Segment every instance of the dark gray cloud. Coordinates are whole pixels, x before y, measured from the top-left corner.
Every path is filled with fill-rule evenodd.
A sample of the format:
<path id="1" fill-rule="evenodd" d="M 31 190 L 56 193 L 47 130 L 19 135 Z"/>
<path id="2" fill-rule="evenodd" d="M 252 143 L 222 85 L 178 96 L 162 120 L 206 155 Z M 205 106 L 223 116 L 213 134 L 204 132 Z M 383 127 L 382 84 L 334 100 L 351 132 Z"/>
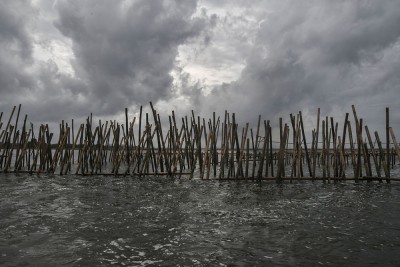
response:
<path id="1" fill-rule="evenodd" d="M 1 105 L 5 104 L 12 99 L 24 93 L 31 88 L 34 83 L 34 79 L 26 71 L 25 66 L 32 64 L 32 43 L 26 27 L 27 21 L 21 14 L 32 14 L 33 11 L 30 6 L 24 5 L 23 1 L 1 1 L 0 6 L 0 90 L 1 95 L 0 100 Z"/>
<path id="2" fill-rule="evenodd" d="M 200 100 L 204 105 L 204 111 L 212 109 L 227 109 L 238 113 L 244 121 L 254 121 L 259 114 L 276 121 L 279 115 L 288 118 L 288 113 L 295 113 L 300 110 L 311 115 L 315 114 L 318 106 L 323 114 L 343 116 L 346 111 L 351 111 L 351 104 L 355 104 L 362 115 L 370 118 L 370 122 L 379 117 L 377 113 L 384 114 L 385 105 L 394 106 L 400 104 L 397 96 L 400 91 L 399 75 L 400 29 L 400 1 L 267 1 L 260 4 L 257 9 L 269 10 L 260 18 L 262 22 L 258 30 L 251 53 L 247 58 L 246 65 L 237 81 L 216 87 L 212 93 Z M 399 123 L 398 117 L 393 116 L 393 124 Z"/>
<path id="3" fill-rule="evenodd" d="M 124 107 L 136 106 L 146 104 L 150 101 L 167 100 L 174 96 L 172 89 L 173 78 L 170 74 L 174 66 L 179 46 L 207 29 L 205 19 L 191 17 L 198 7 L 196 0 L 184 1 L 67 1 L 41 1 L 33 3 L 25 1 L 1 1 L 0 6 L 0 61 L 1 107 L 11 107 L 21 102 L 26 110 L 34 119 L 45 121 L 59 121 L 65 117 L 81 117 L 93 112 L 100 116 L 112 115 L 123 111 Z M 72 48 L 72 56 L 69 61 L 73 71 L 65 71 L 59 63 L 58 55 L 50 53 L 55 43 L 59 40 L 64 43 L 69 42 Z M 38 54 L 34 47 L 40 47 Z"/>
<path id="4" fill-rule="evenodd" d="M 0 4 L 0 43 L 3 48 L 7 48 L 10 56 L 14 56 L 20 60 L 24 60 L 29 61 L 31 57 L 32 50 L 31 41 L 26 31 L 26 21 L 22 15 L 25 14 L 32 14 L 32 9 L 28 6 L 24 5 L 23 1 L 2 1 Z"/>
<path id="5" fill-rule="evenodd" d="M 96 1 L 79 2 L 75 1 L 66 1 L 58 4 L 59 19 L 55 25 L 62 33 L 73 41 L 73 48 L 75 59 L 73 63 L 76 76 L 86 83 L 86 87 L 81 92 L 87 98 L 96 102 L 97 112 L 104 113 L 110 113 L 119 112 L 122 107 L 170 98 L 171 94 L 172 77 L 169 73 L 173 68 L 178 46 L 190 38 L 198 35 L 205 26 L 203 21 L 191 17 L 196 8 L 196 1 L 140 1 L 126 2 L 120 1 Z"/>
<path id="6" fill-rule="evenodd" d="M 80 81 L 68 75 L 61 73 L 53 60 L 43 61 L 39 61 L 35 59 L 34 48 L 36 41 L 36 34 L 34 26 L 40 18 L 36 19 L 40 14 L 39 10 L 27 1 L 10 1 L 0 1 L 0 97 L 0 103 L 1 111 L 6 112 L 10 111 L 14 105 L 22 104 L 23 108 L 22 112 L 29 114 L 31 120 L 40 122 L 55 121 L 59 122 L 67 116 L 82 116 L 81 110 L 88 113 L 88 109 L 78 103 L 71 92 L 75 85 L 76 92 L 80 92 L 84 86 Z"/>

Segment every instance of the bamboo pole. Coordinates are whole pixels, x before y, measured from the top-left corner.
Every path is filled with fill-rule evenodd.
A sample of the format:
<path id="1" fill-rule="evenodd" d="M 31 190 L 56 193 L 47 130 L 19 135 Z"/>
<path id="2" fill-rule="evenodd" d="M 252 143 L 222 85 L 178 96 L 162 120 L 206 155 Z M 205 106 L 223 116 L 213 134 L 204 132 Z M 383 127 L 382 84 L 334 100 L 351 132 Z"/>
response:
<path id="1" fill-rule="evenodd" d="M 346 134 L 347 130 L 348 120 L 349 113 L 346 113 L 345 118 L 343 129 L 342 141 L 341 152 L 344 157 L 345 154 L 345 150 Z M 343 178 L 345 178 L 345 166 L 344 164 L 340 170 L 340 176 Z"/>
<path id="2" fill-rule="evenodd" d="M 326 164 L 327 160 L 327 152 L 326 154 L 327 142 L 325 124 L 325 120 L 322 120 L 322 151 L 321 155 L 322 161 L 322 168 L 323 182 L 325 182 L 326 176 L 326 172 L 327 168 Z"/>
<path id="3" fill-rule="evenodd" d="M 242 133 L 241 144 L 240 155 L 237 168 L 236 175 L 236 179 L 238 179 L 240 173 L 241 174 L 243 179 L 243 174 L 242 163 L 245 153 L 244 152 L 245 141 L 247 140 L 247 135 L 249 124 L 247 123 L 245 128 L 243 128 Z"/>
<path id="4" fill-rule="evenodd" d="M 345 162 L 344 153 L 342 149 L 341 150 L 342 146 L 342 141 L 339 135 L 338 140 L 338 148 L 339 158 L 340 166 L 340 170 L 344 170 L 345 168 Z M 344 174 L 342 174 L 341 172 L 340 177 L 343 181 L 345 178 Z M 344 171 L 342 172 L 344 173 Z"/>
<path id="5" fill-rule="evenodd" d="M 313 169 L 312 178 L 315 178 L 316 176 L 316 167 L 317 161 L 316 163 L 317 158 L 318 144 L 319 128 L 320 116 L 320 108 L 318 108 L 317 113 L 317 125 L 315 135 L 315 144 L 313 156 Z"/>
<path id="6" fill-rule="evenodd" d="M 330 146 L 332 134 L 332 128 L 329 128 L 329 123 L 328 116 L 326 116 L 325 125 L 326 129 L 327 147 L 326 146 L 327 152 L 326 159 L 327 177 L 329 183 L 330 181 L 331 176 L 330 173 L 330 165 L 331 167 L 330 160 Z"/>
<path id="7" fill-rule="evenodd" d="M 67 166 L 66 170 L 64 174 L 66 175 L 69 169 L 70 171 L 71 169 L 71 161 L 73 161 L 74 153 L 75 148 L 79 137 L 80 137 L 81 132 L 83 131 L 84 125 L 85 124 L 81 124 L 78 130 L 78 132 L 73 142 L 72 147 L 72 153 L 71 153 L 67 162 Z"/>
<path id="8" fill-rule="evenodd" d="M 281 182 L 282 180 L 282 176 L 284 177 L 283 171 L 282 170 L 284 169 L 284 165 L 285 147 L 286 141 L 288 134 L 288 127 L 285 123 L 285 125 L 282 137 L 280 144 L 279 157 L 278 159 L 277 174 L 276 178 L 277 182 Z"/>
<path id="9" fill-rule="evenodd" d="M 265 131 L 263 146 L 262 152 L 260 160 L 260 165 L 258 170 L 258 174 L 257 177 L 259 181 L 262 177 L 264 163 L 264 159 L 266 154 L 266 145 L 268 141 L 268 133 L 269 127 L 268 129 L 269 124 L 269 120 L 267 123 L 264 119 L 264 133 Z"/>
<path id="10" fill-rule="evenodd" d="M 387 106 L 386 111 L 386 155 L 387 159 L 386 162 L 387 166 L 386 181 L 388 183 L 390 183 L 390 175 L 391 177 L 390 170 L 390 147 L 389 130 L 390 126 L 389 119 L 389 109 Z"/>
<path id="11" fill-rule="evenodd" d="M 368 127 L 366 125 L 364 126 L 365 130 L 368 140 L 371 151 L 371 152 L 373 159 L 375 167 L 376 173 L 377 173 L 377 177 L 381 177 L 380 169 L 376 155 L 375 150 L 371 137 Z M 373 175 L 371 174 L 370 174 L 371 176 Z M 382 180 L 379 181 L 382 182 Z"/>
<path id="12" fill-rule="evenodd" d="M 332 135 L 333 153 L 333 170 L 334 178 L 336 179 L 338 176 L 337 159 L 337 123 L 335 126 L 334 121 L 332 116 L 331 119 L 331 123 Z"/>
<path id="13" fill-rule="evenodd" d="M 387 164 L 385 159 L 384 152 L 380 139 L 379 135 L 377 131 L 375 131 L 375 136 L 378 146 L 380 157 L 380 161 L 382 162 L 383 170 L 384 168 L 385 177 L 388 177 L 388 172 L 389 172 L 388 168 L 388 164 Z"/>
<path id="14" fill-rule="evenodd" d="M 389 127 L 389 131 L 392 139 L 392 141 L 394 145 L 397 156 L 400 161 L 400 149 L 398 144 L 394 133 L 392 127 Z"/>
<path id="15" fill-rule="evenodd" d="M 258 120 L 256 134 L 255 143 L 253 139 L 253 164 L 251 177 L 253 178 L 255 177 L 256 159 L 257 152 L 258 146 L 258 140 L 260 127 L 261 119 L 261 115 L 259 115 Z"/>
<path id="16" fill-rule="evenodd" d="M 302 114 L 300 110 L 299 112 L 300 118 L 300 122 L 302 134 L 303 139 L 304 143 L 304 147 L 305 151 L 307 164 L 309 173 L 310 178 L 312 176 L 312 172 L 311 168 L 310 157 L 308 150 L 306 139 L 306 137 L 303 123 Z"/>
<path id="17" fill-rule="evenodd" d="M 245 162 L 246 160 L 245 165 L 245 177 L 246 181 L 248 179 L 249 163 L 250 156 L 249 153 L 250 150 L 248 149 L 250 148 L 249 145 L 249 138 L 247 138 L 246 141 L 246 157 Z"/>
<path id="18" fill-rule="evenodd" d="M 14 168 L 15 172 L 19 172 L 17 171 L 21 170 L 22 164 L 23 159 L 26 153 L 28 145 L 28 141 L 31 133 L 31 129 L 29 129 L 27 134 L 24 136 L 24 140 L 23 141 L 21 137 L 21 145 L 23 145 L 21 153 L 18 159 L 16 159 L 16 162 Z"/>

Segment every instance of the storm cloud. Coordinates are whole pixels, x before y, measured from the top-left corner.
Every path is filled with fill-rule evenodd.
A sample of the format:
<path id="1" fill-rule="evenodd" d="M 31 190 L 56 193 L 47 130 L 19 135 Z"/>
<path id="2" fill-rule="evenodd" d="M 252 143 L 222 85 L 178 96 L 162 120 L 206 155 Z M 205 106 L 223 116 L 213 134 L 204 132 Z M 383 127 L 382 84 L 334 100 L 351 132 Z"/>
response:
<path id="1" fill-rule="evenodd" d="M 398 96 L 400 89 L 400 2 L 392 0 L 374 1 L 275 1 L 271 0 L 245 1 L 168 1 L 67 1 L 36 0 L 32 1 L 1 1 L 0 6 L 0 109 L 4 110 L 20 103 L 35 120 L 58 122 L 62 119 L 81 118 L 92 112 L 101 117 L 119 116 L 127 106 L 134 113 L 139 106 L 152 101 L 159 110 L 169 111 L 173 109 L 184 116 L 192 109 L 203 116 L 210 116 L 213 110 L 222 115 L 225 110 L 236 113 L 239 120 L 254 123 L 259 114 L 276 122 L 278 117 L 301 111 L 307 116 L 306 123 L 314 123 L 317 107 L 321 108 L 322 115 L 341 116 L 354 104 L 369 125 L 376 121 L 383 122 L 385 106 L 392 107 L 391 123 L 400 124 L 400 112 L 395 110 L 400 102 Z"/>
<path id="2" fill-rule="evenodd" d="M 84 4 L 73 1 L 64 2 L 58 6 L 59 18 L 55 26 L 66 36 L 72 39 L 75 58 L 73 63 L 75 72 L 80 79 L 86 82 L 87 87 L 82 92 L 87 98 L 96 100 L 100 110 L 106 112 L 115 112 L 125 106 L 169 98 L 172 78 L 169 73 L 173 67 L 178 46 L 189 38 L 198 35 L 205 25 L 201 20 L 190 19 L 196 8 L 196 1 L 137 1 L 131 2 L 95 1 L 85 1 Z"/>
<path id="3" fill-rule="evenodd" d="M 260 24 L 244 68 L 239 78 L 231 83 L 215 87 L 212 93 L 202 99 L 206 110 L 221 107 L 220 102 L 225 100 L 223 108 L 235 111 L 246 121 L 254 121 L 258 113 L 275 120 L 279 116 L 288 117 L 288 113 L 295 113 L 300 110 L 309 114 L 315 114 L 319 106 L 324 114 L 343 116 L 345 110 L 350 111 L 351 104 L 355 104 L 358 110 L 373 121 L 383 114 L 385 106 L 399 106 L 400 81 L 399 74 L 400 64 L 400 27 L 400 3 L 396 1 L 269 1 L 258 3 L 270 12 L 259 17 Z M 394 115 L 393 122 L 400 122 L 399 117 Z"/>
<path id="4" fill-rule="evenodd" d="M 34 20 L 35 14 L 41 16 L 41 6 L 22 2 L 7 1 L 2 3 L 1 14 L 2 24 L 0 41 L 2 45 L 1 61 L 2 107 L 8 103 L 22 103 L 26 109 L 37 115 L 41 114 L 43 120 L 58 120 L 64 113 L 82 117 L 93 111 L 99 116 L 115 114 L 127 107 L 160 100 L 168 100 L 172 95 L 172 85 L 173 79 L 170 73 L 173 68 L 179 45 L 199 35 L 205 28 L 206 24 L 204 20 L 191 17 L 196 9 L 196 1 L 96 1 L 79 2 L 75 1 L 61 1 L 53 2 L 53 7 L 50 11 L 53 18 L 50 22 L 56 38 L 71 44 L 72 56 L 68 59 L 71 68 L 69 72 L 60 68 L 56 61 L 57 55 L 46 60 L 33 61 L 33 48 L 35 41 L 35 30 L 46 37 L 46 32 L 40 32 L 40 27 L 27 29 L 25 17 Z M 46 53 L 54 40 L 49 38 L 35 43 Z"/>
<path id="5" fill-rule="evenodd" d="M 24 18 L 19 16 L 18 12 L 32 14 L 32 11 L 29 6 L 25 6 L 21 1 L 2 1 L 0 4 L 0 61 L 0 89 L 1 95 L 0 102 L 2 106 L 12 99 L 25 94 L 28 89 L 33 86 L 34 80 L 28 72 L 25 66 L 32 64 L 32 42 L 26 28 L 27 20 Z"/>

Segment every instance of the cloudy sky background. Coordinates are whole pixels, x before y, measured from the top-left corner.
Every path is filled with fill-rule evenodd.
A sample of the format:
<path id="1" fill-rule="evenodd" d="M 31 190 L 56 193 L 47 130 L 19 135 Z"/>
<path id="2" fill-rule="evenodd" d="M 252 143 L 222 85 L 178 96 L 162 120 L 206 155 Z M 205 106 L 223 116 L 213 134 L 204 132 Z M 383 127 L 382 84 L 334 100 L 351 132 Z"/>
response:
<path id="1" fill-rule="evenodd" d="M 215 111 L 222 116 L 225 109 L 236 114 L 240 121 L 254 123 L 260 114 L 277 126 L 280 115 L 288 122 L 290 113 L 303 112 L 307 125 L 315 127 L 317 107 L 321 107 L 321 116 L 334 116 L 341 125 L 346 112 L 351 112 L 352 103 L 372 130 L 381 128 L 385 122 L 385 106 L 391 107 L 391 124 L 398 132 L 400 121 L 400 0 L 366 1 L 341 1 L 231 0 L 183 0 L 169 1 L 154 0 L 116 1 L 96 0 L 74 1 L 34 0 L 30 1 L 0 0 L 0 111 L 9 112 L 14 105 L 22 104 L 23 110 L 34 123 L 58 123 L 62 120 L 83 121 L 91 112 L 99 118 L 110 119 L 123 118 L 124 107 L 128 107 L 131 115 L 136 114 L 140 105 L 147 105 L 151 100 L 160 112 L 170 112 L 173 108 L 179 116 L 190 115 L 190 109 L 207 118 Z"/>

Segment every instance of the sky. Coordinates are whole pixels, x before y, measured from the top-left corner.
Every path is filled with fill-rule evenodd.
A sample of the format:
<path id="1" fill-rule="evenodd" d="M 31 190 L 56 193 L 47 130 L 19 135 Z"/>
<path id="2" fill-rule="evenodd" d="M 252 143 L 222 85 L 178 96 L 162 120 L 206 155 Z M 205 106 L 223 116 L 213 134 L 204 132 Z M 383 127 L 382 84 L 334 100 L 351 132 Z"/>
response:
<path id="1" fill-rule="evenodd" d="M 37 123 L 57 123 L 74 119 L 83 121 L 91 113 L 99 118 L 123 120 L 125 106 L 133 117 L 138 112 L 140 105 L 147 106 L 150 100 L 159 112 L 168 114 L 174 109 L 178 116 L 190 115 L 190 110 L 209 119 L 213 111 L 222 117 L 225 110 L 236 113 L 237 120 L 255 125 L 259 114 L 276 126 L 280 117 L 289 122 L 289 114 L 302 111 L 307 127 L 315 127 L 317 108 L 321 108 L 321 116 L 334 116 L 341 125 L 346 111 L 351 114 L 351 105 L 355 105 L 358 113 L 373 130 L 381 128 L 385 122 L 385 107 L 390 107 L 390 120 L 396 132 L 400 123 L 400 0 L 313 1 L 279 0 L 197 0 L 112 0 L 69 0 L 1 0 L 0 5 L 0 111 L 9 112 L 14 105 L 22 104 L 22 112 L 28 114 L 28 120 Z"/>

